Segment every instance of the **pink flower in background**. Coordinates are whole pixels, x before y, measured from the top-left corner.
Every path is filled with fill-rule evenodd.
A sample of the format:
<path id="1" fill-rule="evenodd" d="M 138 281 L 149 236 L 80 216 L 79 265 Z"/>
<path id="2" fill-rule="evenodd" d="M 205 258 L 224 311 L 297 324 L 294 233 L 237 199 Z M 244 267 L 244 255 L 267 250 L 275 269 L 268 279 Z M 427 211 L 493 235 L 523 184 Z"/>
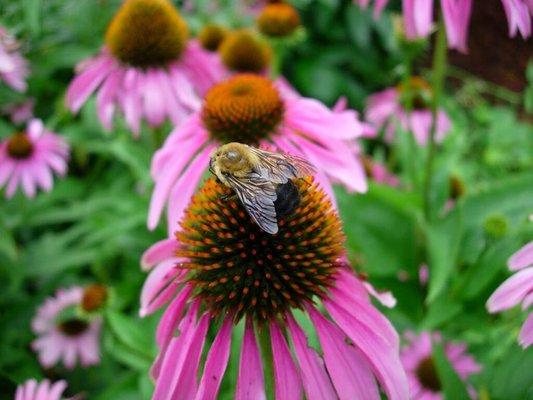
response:
<path id="1" fill-rule="evenodd" d="M 496 313 L 516 306 L 521 303 L 524 310 L 530 307 L 533 303 L 533 241 L 529 243 L 512 256 L 508 262 L 509 269 L 517 272 L 500 285 L 487 301 L 487 307 L 490 313 Z M 522 327 L 519 337 L 519 342 L 524 349 L 533 344 L 533 313 L 531 311 Z"/>
<path id="2" fill-rule="evenodd" d="M 411 332 L 407 332 L 405 335 L 408 345 L 402 349 L 401 356 L 402 364 L 406 370 L 409 382 L 410 392 L 412 400 L 444 400 L 444 396 L 442 392 L 442 385 L 432 356 L 433 350 L 432 342 L 437 341 L 441 341 L 440 335 L 436 333 L 423 332 L 418 336 Z M 477 373 L 481 370 L 481 366 L 467 352 L 467 347 L 465 343 L 453 343 L 449 342 L 444 344 L 444 350 L 450 364 L 461 379 L 466 382 L 470 375 Z M 469 387 L 470 396 L 474 399 L 476 394 L 473 388 Z"/>
<path id="3" fill-rule="evenodd" d="M 448 47 L 451 49 L 455 49 L 463 53 L 467 53 L 468 49 L 467 48 L 468 30 L 472 11 L 472 4 L 473 0 L 441 0 L 442 11 L 446 27 L 446 31 L 448 43 Z"/>
<path id="4" fill-rule="evenodd" d="M 63 380 L 52 383 L 48 380 L 44 380 L 38 383 L 35 379 L 27 380 L 24 384 L 18 386 L 15 393 L 15 400 L 60 400 L 64 391 L 68 384 Z"/>
<path id="5" fill-rule="evenodd" d="M 414 40 L 426 37 L 431 33 L 433 26 L 433 0 L 403 0 L 402 5 L 404 24 L 404 28 L 407 39 Z"/>
<path id="6" fill-rule="evenodd" d="M 88 366 L 98 364 L 100 359 L 99 339 L 102 321 L 100 316 L 89 320 L 83 319 L 77 316 L 76 311 L 83 299 L 83 287 L 72 287 L 67 289 L 59 289 L 54 297 L 50 297 L 39 308 L 32 322 L 32 328 L 38 337 L 32 343 L 32 349 L 38 353 L 39 361 L 43 367 L 50 368 L 61 360 L 67 369 L 72 369 L 78 362 L 83 366 Z"/>
<path id="7" fill-rule="evenodd" d="M 519 32 L 525 40 L 531 36 L 532 25 L 531 20 L 533 16 L 533 0 L 502 0 L 502 4 L 508 21 L 509 29 L 509 37 L 515 37 Z"/>
<path id="8" fill-rule="evenodd" d="M 454 49 L 467 54 L 468 31 L 471 19 L 473 0 L 441 0 L 441 7 L 446 28 L 446 32 L 449 49 Z M 403 0 L 403 13 L 405 34 L 407 39 L 414 40 L 427 37 L 432 32 L 433 26 L 433 14 L 434 0 Z M 515 37 L 519 32 L 524 39 L 531 37 L 531 19 L 533 15 L 533 0 L 501 0 L 509 25 L 509 37 Z"/>
<path id="9" fill-rule="evenodd" d="M 45 128 L 40 120 L 35 119 L 30 121 L 25 131 L 16 133 L 0 143 L 0 188 L 6 185 L 5 196 L 10 199 L 20 185 L 26 196 L 31 198 L 35 196 L 38 187 L 47 192 L 53 187 L 52 171 L 63 177 L 66 173 L 69 148 L 65 140 L 61 137 Z"/>
<path id="10" fill-rule="evenodd" d="M 372 95 L 368 98 L 366 112 L 366 120 L 377 128 L 384 130 L 384 139 L 389 142 L 393 140 L 398 130 L 411 132 L 419 145 L 424 146 L 429 139 L 432 123 L 432 115 L 430 104 L 432 94 L 430 86 L 419 78 L 413 77 L 407 87 L 400 85 Z M 442 107 L 438 112 L 435 138 L 437 142 L 441 142 L 451 128 L 451 121 Z M 406 109 L 406 100 L 409 96 L 411 100 L 411 112 Z"/>
<path id="11" fill-rule="evenodd" d="M 343 259 L 343 236 L 339 219 L 326 194 L 311 180 L 298 181 L 302 204 L 279 222 L 280 230 L 275 236 L 264 232 L 253 223 L 237 200 L 224 200 L 227 189 L 214 179 L 209 179 L 191 201 L 176 237 L 159 242 L 146 251 L 142 260 L 143 268 L 151 271 L 142 290 L 141 301 L 141 315 L 150 314 L 167 304 L 156 332 L 156 341 L 161 350 L 152 368 L 152 375 L 156 383 L 153 400 L 173 398 L 179 394 L 183 399 L 216 399 L 233 350 L 240 358 L 235 393 L 235 399 L 265 399 L 265 387 L 262 359 L 257 336 L 270 332 L 269 340 L 263 340 L 261 346 L 268 347 L 273 357 L 274 392 L 277 399 L 301 399 L 304 393 L 308 399 L 357 399 L 380 400 L 377 381 L 391 400 L 408 399 L 407 381 L 400 363 L 398 336 L 390 322 L 371 304 L 365 284 L 356 277 Z M 321 349 L 320 354 L 308 345 L 307 332 L 301 328 L 304 320 L 306 329 L 315 329 Z M 232 338 L 239 334 L 240 320 L 244 320 L 244 332 L 241 348 L 232 350 Z M 380 299 L 391 306 L 394 300 L 390 295 L 377 293 Z M 212 344 L 206 339 L 208 331 L 216 334 Z M 317 212 L 307 213 L 308 208 Z"/>
<path id="12" fill-rule="evenodd" d="M 18 50 L 19 46 L 16 40 L 11 36 L 8 33 L 4 27 L 0 26 L 0 80 L 4 81 L 10 87 L 20 92 L 24 92 L 27 88 L 26 78 L 29 74 L 28 64 L 25 58 L 24 59 Z"/>
<path id="13" fill-rule="evenodd" d="M 129 127 L 135 135 L 139 135 L 142 119 L 146 119 L 147 123 L 153 127 L 159 126 L 168 118 L 176 125 L 180 124 L 191 111 L 199 106 L 200 97 L 216 82 L 223 78 L 225 68 L 195 41 L 189 39 L 187 24 L 178 13 L 168 0 L 126 0 L 109 26 L 106 36 L 106 45 L 96 57 L 84 61 L 77 67 L 77 75 L 68 88 L 66 99 L 67 105 L 73 112 L 77 112 L 93 93 L 97 92 L 96 101 L 98 116 L 105 129 L 111 130 L 115 112 L 120 109 Z"/>
<path id="14" fill-rule="evenodd" d="M 421 264 L 419 268 L 419 272 L 418 277 L 419 277 L 419 281 L 422 286 L 426 286 L 429 280 L 429 268 L 427 264 Z"/>
<path id="15" fill-rule="evenodd" d="M 375 0 L 373 15 L 377 20 L 381 14 L 381 13 L 386 6 L 388 2 L 388 0 Z M 369 5 L 371 1 L 372 0 L 353 0 L 355 4 L 359 4 L 361 8 L 366 9 Z"/>
<path id="16" fill-rule="evenodd" d="M 151 171 L 155 184 L 148 217 L 148 228 L 156 228 L 166 202 L 168 202 L 168 232 L 173 233 L 201 177 L 207 169 L 211 152 L 219 145 L 233 141 L 251 144 L 257 144 L 273 148 L 308 159 L 318 170 L 316 177 L 324 189 L 331 195 L 331 182 L 341 183 L 350 191 L 366 192 L 367 184 L 363 167 L 351 144 L 363 134 L 364 127 L 353 110 L 333 112 L 317 100 L 285 95 L 285 90 L 279 90 L 272 81 L 258 75 L 242 74 L 233 77 L 213 87 L 206 96 L 201 109 L 192 115 L 169 135 L 163 146 L 153 157 Z"/>

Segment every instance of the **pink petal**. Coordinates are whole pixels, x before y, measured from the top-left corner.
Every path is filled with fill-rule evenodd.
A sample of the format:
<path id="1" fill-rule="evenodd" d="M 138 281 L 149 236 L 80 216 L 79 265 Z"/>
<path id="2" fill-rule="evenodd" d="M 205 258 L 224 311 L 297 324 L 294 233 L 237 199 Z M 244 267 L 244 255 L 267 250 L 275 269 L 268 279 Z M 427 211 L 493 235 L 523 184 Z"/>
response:
<path id="1" fill-rule="evenodd" d="M 512 255 L 508 262 L 509 269 L 514 271 L 522 269 L 527 267 L 533 265 L 533 240 L 523 247 L 518 251 Z"/>
<path id="2" fill-rule="evenodd" d="M 142 87 L 144 83 L 144 75 L 133 68 L 130 68 L 125 71 L 121 90 L 118 94 L 119 99 L 125 118 L 127 124 L 133 132 L 135 136 L 138 136 L 140 129 L 140 123 L 143 112 L 142 105 Z"/>
<path id="3" fill-rule="evenodd" d="M 105 129 L 110 130 L 112 129 L 112 121 L 115 108 L 115 104 L 114 102 L 120 88 L 124 74 L 123 70 L 117 68 L 117 69 L 109 73 L 108 77 L 106 78 L 99 91 L 96 98 L 97 112 L 100 120 Z"/>
<path id="4" fill-rule="evenodd" d="M 456 49 L 464 53 L 467 53 L 467 45 L 468 31 L 472 9 L 472 0 L 441 0 L 441 6 L 445 22 L 449 48 Z"/>
<path id="5" fill-rule="evenodd" d="M 156 334 L 156 344 L 162 348 L 168 344 L 173 336 L 178 325 L 182 318 L 182 315 L 186 305 L 191 296 L 193 288 L 192 284 L 188 283 L 180 290 L 179 293 L 166 309 L 161 318 L 157 327 Z"/>
<path id="6" fill-rule="evenodd" d="M 211 153 L 217 146 L 213 144 L 210 144 L 202 150 L 184 171 L 178 182 L 176 182 L 169 196 L 167 218 L 167 224 L 169 235 L 179 229 L 179 224 L 184 212 L 197 188 L 199 182 L 203 174 L 207 169 Z"/>
<path id="7" fill-rule="evenodd" d="M 273 357 L 274 370 L 275 388 L 275 398 L 287 400 L 301 400 L 302 396 L 302 383 L 297 369 L 294 363 L 287 343 L 280 328 L 275 322 L 271 322 L 270 326 L 271 342 Z"/>
<path id="8" fill-rule="evenodd" d="M 162 171 L 160 176 L 158 176 L 152 196 L 148 216 L 148 228 L 151 230 L 155 229 L 162 213 L 164 205 L 167 200 L 173 186 L 180 182 L 190 183 L 185 179 L 186 171 L 193 172 L 192 165 L 187 166 L 193 156 L 198 152 L 205 142 L 197 138 L 193 138 L 183 144 L 181 148 L 181 152 L 176 152 L 166 164 L 168 166 L 166 170 Z M 204 156 L 210 154 L 203 150 Z"/>
<path id="9" fill-rule="evenodd" d="M 239 371 L 235 396 L 235 400 L 262 400 L 266 399 L 263 376 L 263 369 L 259 349 L 256 340 L 252 320 L 247 317 L 241 352 L 239 366 Z"/>
<path id="10" fill-rule="evenodd" d="M 308 306 L 307 309 L 318 334 L 326 365 L 327 368 L 340 399 L 350 400 L 355 399 L 380 399 L 378 388 L 371 372 L 367 364 L 361 358 L 354 347 L 347 344 L 345 335 L 334 325 L 316 311 L 313 306 Z"/>
<path id="11" fill-rule="evenodd" d="M 340 112 L 333 112 L 322 103 L 317 100 L 305 98 L 299 98 L 286 101 L 286 109 L 285 113 L 284 124 L 296 131 L 300 131 L 307 135 L 326 141 L 331 138 L 345 140 L 354 139 L 361 136 L 362 132 L 361 124 L 354 111 L 348 110 Z"/>
<path id="12" fill-rule="evenodd" d="M 169 259 L 157 265 L 145 281 L 141 293 L 141 303 L 140 316 L 143 317 L 154 312 L 172 298 L 177 289 L 181 283 L 181 278 L 185 272 L 176 266 L 177 261 L 173 259 Z"/>
<path id="13" fill-rule="evenodd" d="M 66 381 L 62 380 L 55 382 L 52 386 L 50 391 L 48 400 L 59 400 L 61 396 L 61 395 L 64 391 L 66 389 L 67 385 Z"/>
<path id="14" fill-rule="evenodd" d="M 287 315 L 288 327 L 291 335 L 295 353 L 298 360 L 305 393 L 308 400 L 322 400 L 337 399 L 337 396 L 322 361 L 316 352 L 308 346 L 307 340 L 304 333 L 291 315 Z"/>
<path id="15" fill-rule="evenodd" d="M 66 98 L 67 104 L 72 111 L 76 113 L 95 90 L 110 72 L 115 63 L 111 57 L 103 55 L 97 61 L 77 76 L 72 82 L 67 91 Z"/>
<path id="16" fill-rule="evenodd" d="M 409 393 L 407 379 L 404 371 L 399 359 L 398 350 L 385 341 L 381 335 L 377 333 L 379 327 L 366 324 L 356 318 L 342 307 L 335 302 L 327 299 L 324 303 L 327 310 L 337 324 L 353 342 L 355 346 L 359 349 L 373 369 L 375 374 L 378 378 L 390 400 L 409 400 Z"/>
<path id="17" fill-rule="evenodd" d="M 169 238 L 158 242 L 153 245 L 144 252 L 141 259 L 141 266 L 144 271 L 151 269 L 155 265 L 169 258 L 174 258 L 174 253 L 178 247 L 178 241 L 174 238 Z"/>
<path id="18" fill-rule="evenodd" d="M 498 312 L 515 306 L 521 302 L 527 294 L 533 291 L 533 267 L 529 267 L 521 270 L 513 275 L 500 285 L 487 301 L 487 307 L 490 313 Z"/>
<path id="19" fill-rule="evenodd" d="M 207 313 L 202 316 L 194 335 L 195 336 L 189 348 L 188 354 L 182 367 L 181 375 L 171 398 L 173 400 L 188 400 L 193 399 L 197 390 L 197 378 L 200 360 L 207 332 L 209 325 L 210 317 Z"/>
<path id="20" fill-rule="evenodd" d="M 172 339 L 165 353 L 157 380 L 155 389 L 152 400 L 171 400 L 174 391 L 181 377 L 183 371 L 186 367 L 185 363 L 191 350 L 197 345 L 199 341 L 203 343 L 205 337 L 204 333 L 207 327 L 207 320 L 203 318 L 203 326 L 193 324 L 196 316 L 189 313 L 184 322 L 191 321 L 187 323 L 180 325 L 180 335 Z M 180 387 L 181 391 L 189 391 L 191 388 Z"/>
<path id="21" fill-rule="evenodd" d="M 519 338 L 519 342 L 520 344 L 524 349 L 528 347 L 533 344 L 533 313 L 530 313 L 523 325 L 520 332 Z"/>
<path id="22" fill-rule="evenodd" d="M 166 109 L 164 100 L 159 83 L 158 72 L 154 69 L 149 69 L 144 75 L 142 90 L 143 98 L 143 106 L 147 122 L 152 126 L 158 126 L 162 124 L 165 118 L 165 109 Z"/>
<path id="23" fill-rule="evenodd" d="M 231 318 L 226 317 L 215 339 L 212 344 L 206 359 L 205 368 L 200 383 L 198 391 L 195 396 L 195 400 L 214 400 L 217 398 L 220 385 L 228 363 L 230 352 L 232 326 L 233 324 Z"/>

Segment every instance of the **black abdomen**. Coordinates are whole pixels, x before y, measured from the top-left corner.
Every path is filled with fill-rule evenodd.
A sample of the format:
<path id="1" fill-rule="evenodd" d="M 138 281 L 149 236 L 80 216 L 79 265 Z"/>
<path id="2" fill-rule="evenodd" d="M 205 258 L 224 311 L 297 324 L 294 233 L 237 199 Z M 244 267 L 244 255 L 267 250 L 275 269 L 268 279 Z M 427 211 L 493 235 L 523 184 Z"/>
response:
<path id="1" fill-rule="evenodd" d="M 277 218 L 283 217 L 293 211 L 298 205 L 300 201 L 300 197 L 299 193 L 298 188 L 290 179 L 287 183 L 278 185 L 276 189 L 276 193 L 277 197 L 276 201 L 274 202 L 276 213 Z"/>

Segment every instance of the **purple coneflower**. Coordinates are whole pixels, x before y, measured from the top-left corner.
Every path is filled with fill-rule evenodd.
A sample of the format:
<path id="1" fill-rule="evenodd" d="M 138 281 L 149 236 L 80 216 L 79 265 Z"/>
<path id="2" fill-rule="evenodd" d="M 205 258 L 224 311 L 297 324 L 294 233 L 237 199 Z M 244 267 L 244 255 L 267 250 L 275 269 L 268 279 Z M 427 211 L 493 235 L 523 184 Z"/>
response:
<path id="1" fill-rule="evenodd" d="M 60 400 L 64 391 L 67 386 L 67 384 L 63 379 L 52 384 L 48 379 L 38 383 L 35 379 L 27 380 L 24 384 L 18 386 L 15 393 L 15 400 Z"/>
<path id="2" fill-rule="evenodd" d="M 473 0 L 440 0 L 445 25 L 449 48 L 467 53 L 468 32 L 472 10 Z M 434 0 L 403 0 L 403 13 L 405 34 L 407 38 L 412 40 L 428 36 L 431 32 L 433 28 L 433 14 Z M 533 13 L 533 2 L 530 0 L 502 0 L 502 4 L 509 24 L 509 36 L 515 37 L 519 31 L 524 39 L 528 38 L 531 34 L 531 20 Z"/>
<path id="3" fill-rule="evenodd" d="M 386 165 L 367 156 L 363 156 L 362 158 L 363 165 L 365 169 L 366 174 L 369 179 L 377 183 L 393 187 L 399 186 L 400 182 L 399 178 L 388 170 Z"/>
<path id="4" fill-rule="evenodd" d="M 418 336 L 411 332 L 408 332 L 404 335 L 409 344 L 401 351 L 401 359 L 407 373 L 412 400 L 443 400 L 442 385 L 432 356 L 433 350 L 432 341 L 441 341 L 440 335 L 427 332 L 423 332 Z M 453 343 L 449 342 L 444 344 L 444 351 L 447 358 L 452 367 L 461 379 L 466 382 L 470 375 L 477 373 L 481 370 L 481 366 L 466 352 L 467 348 L 465 343 Z M 472 398 L 475 398 L 475 393 L 471 387 L 467 387 Z"/>
<path id="5" fill-rule="evenodd" d="M 420 77 L 413 77 L 408 82 L 372 95 L 368 99 L 366 111 L 366 120 L 379 129 L 384 129 L 385 141 L 392 141 L 398 128 L 412 133 L 417 143 L 422 146 L 426 144 L 429 139 L 432 123 L 431 104 L 433 93 L 430 85 Z M 438 113 L 435 138 L 437 142 L 442 141 L 450 128 L 450 121 L 445 111 L 441 108 Z"/>
<path id="6" fill-rule="evenodd" d="M 18 186 L 21 186 L 26 196 L 31 198 L 35 195 L 38 187 L 46 191 L 50 190 L 53 185 L 52 171 L 61 176 L 65 175 L 67 168 L 67 161 L 69 154 L 69 147 L 63 138 L 45 128 L 40 120 L 35 119 L 30 121 L 25 131 L 15 133 L 0 143 L 0 188 L 6 185 L 5 196 L 10 199 L 14 194 Z"/>
<path id="7" fill-rule="evenodd" d="M 120 108 L 129 127 L 135 134 L 139 134 L 141 119 L 145 118 L 149 125 L 155 127 L 160 125 L 168 118 L 175 124 L 180 124 L 192 109 L 196 108 L 202 95 L 216 82 L 222 79 L 225 69 L 196 41 L 189 39 L 187 24 L 168 0 L 126 0 L 110 24 L 106 34 L 106 44 L 96 57 L 83 61 L 77 68 L 78 75 L 70 85 L 66 98 L 68 106 L 73 112 L 77 112 L 93 92 L 98 91 L 96 100 L 99 119 L 105 128 L 110 131 L 115 110 Z"/>
<path id="8" fill-rule="evenodd" d="M 279 232 L 273 235 L 264 232 L 252 221 L 239 201 L 228 197 L 230 190 L 211 177 L 193 198 L 185 214 L 175 238 L 159 242 L 147 251 L 142 259 L 145 269 L 153 269 L 144 286 L 141 301 L 141 314 L 150 313 L 169 302 L 157 329 L 156 340 L 161 350 L 151 372 L 157 383 L 153 399 L 179 398 L 188 399 L 216 399 L 231 355 L 231 344 L 240 328 L 244 327 L 235 395 L 235 399 L 265 399 L 265 380 L 272 376 L 263 374 L 263 360 L 266 354 L 270 354 L 276 399 L 301 399 L 304 392 L 307 399 L 380 399 L 377 381 L 391 400 L 408 399 L 407 383 L 399 357 L 399 340 L 393 326 L 370 302 L 365 285 L 355 276 L 345 260 L 341 222 L 327 195 L 309 178 L 294 180 L 300 196 L 300 204 L 287 215 L 278 218 Z M 320 344 L 322 356 L 308 344 L 311 326 Z M 206 344 L 207 330 L 216 333 L 213 343 Z M 262 338 L 260 351 L 257 339 L 258 334 Z"/>
<path id="9" fill-rule="evenodd" d="M 39 308 L 35 317 L 32 322 L 32 329 L 39 337 L 32 342 L 32 349 L 38 353 L 39 361 L 43 367 L 47 368 L 51 367 L 61 360 L 67 369 L 72 369 L 78 361 L 83 366 L 97 365 L 100 361 L 99 338 L 102 321 L 100 316 L 87 317 L 80 317 L 78 311 L 88 304 L 94 305 L 94 301 L 86 300 L 87 294 L 82 287 L 72 287 L 67 289 L 59 289 L 54 297 L 50 297 Z M 91 308 L 84 311 L 91 312 Z"/>
<path id="10" fill-rule="evenodd" d="M 260 32 L 267 37 L 278 38 L 288 37 L 296 31 L 301 25 L 301 20 L 298 12 L 292 5 L 281 2 L 266 5 L 261 11 L 257 19 L 257 26 Z"/>
<path id="11" fill-rule="evenodd" d="M 155 185 L 148 218 L 148 227 L 153 230 L 157 224 L 165 204 L 168 200 L 168 222 L 169 232 L 173 232 L 201 177 L 207 169 L 211 152 L 219 145 L 230 142 L 239 142 L 276 148 L 284 152 L 304 157 L 316 166 L 319 172 L 317 178 L 325 190 L 330 190 L 330 181 L 339 182 L 345 185 L 349 190 L 363 192 L 368 189 L 362 165 L 349 143 L 362 135 L 364 127 L 357 118 L 357 114 L 350 110 L 335 112 L 316 100 L 301 97 L 285 96 L 283 90 L 279 90 L 275 83 L 264 77 L 244 73 L 214 86 L 207 94 L 200 110 L 193 114 L 170 134 L 163 146 L 153 157 L 151 170 Z"/>
<path id="12" fill-rule="evenodd" d="M 10 36 L 4 27 L 0 26 L 0 80 L 3 80 L 8 86 L 20 92 L 24 92 L 27 87 L 26 79 L 29 73 L 28 64 L 19 52 L 19 43 L 11 36 Z"/>
<path id="13" fill-rule="evenodd" d="M 524 310 L 530 307 L 533 303 L 533 242 L 529 242 L 509 259 L 508 264 L 510 271 L 518 271 L 500 285 L 487 301 L 487 307 L 490 313 L 496 313 L 516 306 L 521 303 Z M 519 337 L 519 342 L 524 349 L 533 344 L 533 313 L 530 313 L 522 327 Z"/>

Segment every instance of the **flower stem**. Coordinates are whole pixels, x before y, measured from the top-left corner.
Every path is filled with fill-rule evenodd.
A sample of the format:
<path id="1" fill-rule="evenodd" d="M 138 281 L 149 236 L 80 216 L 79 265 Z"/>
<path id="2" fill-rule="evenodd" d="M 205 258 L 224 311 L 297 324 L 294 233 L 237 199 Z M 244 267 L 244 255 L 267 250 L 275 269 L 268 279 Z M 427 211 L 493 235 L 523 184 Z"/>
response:
<path id="1" fill-rule="evenodd" d="M 265 382 L 266 396 L 267 399 L 274 399 L 274 395 L 273 391 L 274 385 L 274 379 L 273 358 L 271 346 L 271 340 L 269 326 L 265 324 L 265 325 L 259 327 L 258 332 L 263 361 Z"/>
<path id="2" fill-rule="evenodd" d="M 441 15 L 439 23 L 433 58 L 432 73 L 433 100 L 432 103 L 432 120 L 426 161 L 424 189 L 424 214 L 427 221 L 431 220 L 431 185 L 434 166 L 435 152 L 436 148 L 435 141 L 437 126 L 438 112 L 441 102 L 446 74 L 447 62 L 447 43 L 445 25 Z"/>

